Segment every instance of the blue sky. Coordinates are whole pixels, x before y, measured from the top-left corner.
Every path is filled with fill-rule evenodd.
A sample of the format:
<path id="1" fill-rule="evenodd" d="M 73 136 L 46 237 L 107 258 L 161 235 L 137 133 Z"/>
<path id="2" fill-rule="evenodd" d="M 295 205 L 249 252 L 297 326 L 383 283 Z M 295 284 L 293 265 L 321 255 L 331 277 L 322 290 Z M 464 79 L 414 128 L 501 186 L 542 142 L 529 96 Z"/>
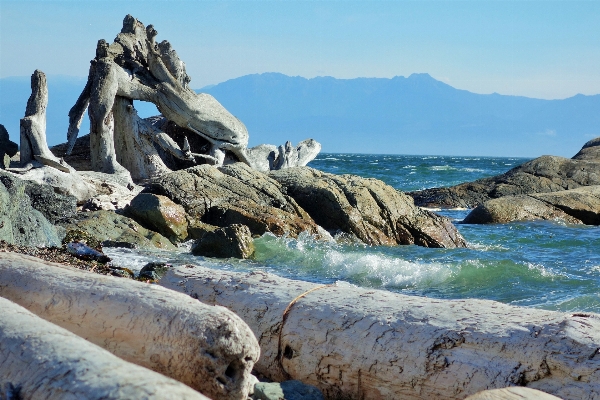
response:
<path id="1" fill-rule="evenodd" d="M 600 93 L 600 1 L 500 1 L 384 1 L 237 1 L 54 1 L 0 0 L 0 77 L 30 75 L 36 67 L 51 75 L 85 76 L 98 39 L 112 41 L 120 30 L 123 18 L 128 12 L 146 24 L 154 24 L 159 33 L 158 40 L 168 39 L 186 64 L 194 89 L 251 73 L 273 72 L 310 77 L 327 75 L 338 78 L 407 76 L 416 72 L 425 72 L 455 87 L 479 93 L 502 93 L 549 99 Z"/>

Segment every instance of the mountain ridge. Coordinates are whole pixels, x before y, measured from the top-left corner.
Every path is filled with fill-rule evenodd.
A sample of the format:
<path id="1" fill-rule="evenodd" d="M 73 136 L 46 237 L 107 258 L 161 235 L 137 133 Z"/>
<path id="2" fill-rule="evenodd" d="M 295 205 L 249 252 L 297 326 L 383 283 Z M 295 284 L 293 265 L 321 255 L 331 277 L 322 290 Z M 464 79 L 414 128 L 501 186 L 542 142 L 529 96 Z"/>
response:
<path id="1" fill-rule="evenodd" d="M 571 156 L 588 140 L 600 134 L 600 95 L 576 95 L 565 99 L 551 100 L 499 94 L 479 94 L 455 88 L 424 73 L 415 73 L 407 77 L 338 79 L 328 76 L 310 78 L 287 76 L 276 71 L 242 76 L 196 90 L 211 94 L 248 127 L 251 146 L 262 143 L 283 144 L 287 139 L 295 143 L 310 137 L 322 143 L 324 152 L 463 155 L 468 156 L 519 156 L 530 157 L 548 154 Z M 62 76 L 48 76 L 49 94 L 48 117 L 48 141 L 51 145 L 65 141 L 68 121 L 67 114 L 85 84 L 85 78 Z M 6 126 L 13 141 L 18 141 L 18 123 L 23 114 L 30 91 L 28 77 L 0 78 L 0 122 Z M 158 113 L 153 105 L 135 102 L 140 115 L 147 116 Z M 86 121 L 81 130 L 82 134 L 89 129 Z"/>

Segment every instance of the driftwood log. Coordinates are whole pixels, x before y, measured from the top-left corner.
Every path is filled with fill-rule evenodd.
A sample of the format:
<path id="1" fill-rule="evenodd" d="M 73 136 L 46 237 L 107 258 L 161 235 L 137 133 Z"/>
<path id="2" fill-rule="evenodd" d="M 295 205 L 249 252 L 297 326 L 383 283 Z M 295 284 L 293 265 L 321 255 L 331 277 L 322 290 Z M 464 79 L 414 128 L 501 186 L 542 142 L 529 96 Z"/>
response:
<path id="1" fill-rule="evenodd" d="M 0 297 L 0 399 L 61 399 L 85 400 L 98 399 L 179 399 L 200 400 L 206 397 L 181 383 L 149 370 L 125 361 L 68 331 L 38 317 L 17 304 Z"/>
<path id="2" fill-rule="evenodd" d="M 347 284 L 323 287 L 312 283 L 291 280 L 264 273 L 234 273 L 198 267 L 179 267 L 169 271 L 159 282 L 163 286 L 186 293 L 207 303 L 222 305 L 235 312 L 247 322 L 259 340 L 262 355 L 255 369 L 273 380 L 296 379 L 319 387 L 327 398 L 370 399 L 460 399 L 486 389 L 514 386 L 527 386 L 568 399 L 600 399 L 600 315 L 589 313 L 568 314 L 536 309 L 516 307 L 485 300 L 441 300 L 395 294 L 390 292 L 360 288 Z"/>
<path id="3" fill-rule="evenodd" d="M 0 295 L 26 308 L 35 314 L 78 335 L 128 361 L 148 368 L 180 381 L 214 399 L 247 399 L 250 371 L 260 355 L 255 336 L 241 319 L 225 308 L 205 305 L 187 296 L 156 286 L 130 280 L 99 275 L 41 261 L 34 258 L 12 253 L 0 253 Z"/>

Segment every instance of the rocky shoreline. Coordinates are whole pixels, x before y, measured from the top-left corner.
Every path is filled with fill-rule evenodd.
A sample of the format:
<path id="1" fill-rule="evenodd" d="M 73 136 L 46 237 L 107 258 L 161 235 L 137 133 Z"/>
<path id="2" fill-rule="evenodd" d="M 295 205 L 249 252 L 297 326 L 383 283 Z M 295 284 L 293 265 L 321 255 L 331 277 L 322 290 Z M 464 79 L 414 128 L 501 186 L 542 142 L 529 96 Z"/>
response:
<path id="1" fill-rule="evenodd" d="M 598 193 L 591 184 L 600 184 L 600 163 L 596 164 L 598 140 L 590 142 L 572 161 L 547 155 L 497 177 L 447 189 L 433 189 L 409 196 L 376 179 L 325 173 L 306 166 L 321 149 L 314 139 L 280 146 L 262 145 L 249 149 L 247 127 L 210 96 L 190 91 L 185 66 L 167 41 L 155 43 L 156 30 L 127 15 L 114 43 L 99 40 L 86 86 L 69 114 L 68 143 L 49 149 L 45 137 L 45 112 L 48 100 L 45 74 L 36 70 L 32 76 L 32 91 L 21 126 L 19 153 L 0 124 L 0 146 L 4 167 L 0 176 L 0 302 L 8 317 L 0 320 L 0 398 L 59 398 L 66 394 L 80 398 L 206 398 L 240 400 L 346 398 L 463 398 L 489 388 L 529 386 L 517 395 L 536 399 L 535 387 L 567 398 L 600 397 L 600 368 L 598 352 L 600 315 L 568 314 L 512 307 L 489 301 L 439 301 L 351 287 L 320 286 L 257 273 L 245 275 L 212 271 L 188 265 L 176 268 L 150 264 L 136 278 L 131 271 L 113 266 L 101 250 L 107 247 L 174 250 L 183 241 L 195 240 L 191 250 L 195 256 L 253 258 L 253 239 L 265 234 L 292 237 L 309 234 L 319 240 L 350 240 L 373 246 L 414 245 L 435 248 L 464 248 L 468 244 L 449 219 L 417 206 L 474 206 L 496 197 L 554 192 L 534 197 L 539 203 L 553 203 L 574 221 L 596 222 L 585 207 Z M 147 119 L 138 118 L 132 100 L 152 101 L 163 115 Z M 91 135 L 78 138 L 80 121 L 89 107 Z M 252 369 L 275 382 L 271 392 L 251 374 Z M 134 370 L 132 377 L 115 375 L 113 371 Z M 568 218 L 552 210 L 548 218 Z"/>
<path id="2" fill-rule="evenodd" d="M 406 193 L 414 199 L 416 205 L 423 207 L 442 208 L 469 208 L 474 210 L 465 218 L 464 223 L 503 223 L 526 220 L 559 220 L 567 223 L 595 225 L 600 224 L 600 137 L 587 142 L 572 159 L 554 156 L 543 156 L 527 162 L 500 175 L 444 188 L 435 188 Z"/>

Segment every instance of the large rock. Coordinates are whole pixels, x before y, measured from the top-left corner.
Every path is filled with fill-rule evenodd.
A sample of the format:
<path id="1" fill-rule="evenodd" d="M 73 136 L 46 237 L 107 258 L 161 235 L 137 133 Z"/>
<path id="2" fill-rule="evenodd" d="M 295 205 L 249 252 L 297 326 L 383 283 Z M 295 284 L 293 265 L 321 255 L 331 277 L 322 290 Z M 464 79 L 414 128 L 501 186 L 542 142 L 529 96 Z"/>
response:
<path id="1" fill-rule="evenodd" d="M 0 239 L 12 244 L 33 247 L 41 247 L 60 246 L 65 231 L 52 225 L 44 215 L 44 213 L 51 219 L 62 217 L 69 213 L 73 205 L 70 199 L 59 195 L 51 194 L 44 188 L 20 179 L 10 173 L 0 172 Z M 28 188 L 35 200 L 34 204 L 40 208 L 39 211 L 32 206 L 32 199 L 27 195 Z M 47 201 L 43 198 L 44 194 L 50 195 Z M 58 208 L 62 206 L 66 208 L 62 211 Z M 56 205 L 52 204 L 52 200 L 57 201 Z"/>
<path id="2" fill-rule="evenodd" d="M 71 217 L 75 215 L 77 211 L 77 200 L 74 196 L 66 194 L 61 194 L 55 191 L 53 187 L 48 185 L 40 184 L 30 181 L 25 181 L 25 192 L 31 200 L 32 207 L 41 212 L 50 223 L 54 224 L 60 221 Z"/>
<path id="3" fill-rule="evenodd" d="M 138 223 L 131 219 L 113 212 L 104 210 L 86 212 L 77 214 L 76 218 L 63 225 L 67 232 L 73 230 L 79 230 L 84 232 L 105 245 L 108 243 L 122 242 L 132 244 L 137 248 L 152 249 L 156 248 L 170 250 L 174 250 L 175 246 L 166 238 L 160 234 L 147 229 L 143 227 Z"/>
<path id="4" fill-rule="evenodd" d="M 225 227 L 234 224 L 242 224 L 248 226 L 253 234 L 261 235 L 268 231 L 280 236 L 285 234 L 295 237 L 302 231 L 318 234 L 318 227 L 309 215 L 290 197 L 281 193 L 281 185 L 274 180 L 242 163 L 234 164 L 218 168 L 208 165 L 202 165 L 168 174 L 153 181 L 145 191 L 166 196 L 176 203 L 182 205 L 189 217 L 192 226 L 198 221 L 221 227 Z"/>
<path id="5" fill-rule="evenodd" d="M 465 218 L 464 223 L 482 224 L 487 223 L 505 223 L 513 221 L 542 219 L 547 220 L 561 220 L 568 223 L 595 225 L 600 225 L 600 186 L 588 186 L 570 190 L 555 192 L 503 197 L 497 199 L 489 200 L 478 206 Z"/>
<path id="6" fill-rule="evenodd" d="M 587 142 L 577 154 L 572 159 L 579 160 L 587 160 L 599 162 L 600 160 L 600 136 Z"/>
<path id="7" fill-rule="evenodd" d="M 180 205 L 176 204 L 167 197 L 148 193 L 139 193 L 131 202 L 129 206 L 125 209 L 126 215 L 131 217 L 142 225 L 160 233 L 171 240 L 173 243 L 187 239 L 188 234 L 187 230 L 188 224 L 184 208 Z"/>
<path id="8" fill-rule="evenodd" d="M 192 254 L 201 256 L 225 258 L 233 257 L 245 259 L 249 258 L 254 254 L 255 250 L 250 230 L 246 225 L 234 224 L 227 227 L 217 229 L 211 232 L 205 233 L 202 238 L 195 243 L 191 250 Z"/>
<path id="9" fill-rule="evenodd" d="M 583 186 L 600 185 L 600 159 L 598 147 L 600 143 L 600 137 L 587 143 L 578 154 L 571 159 L 548 155 L 537 158 L 500 175 L 469 182 L 446 188 L 435 188 L 407 193 L 415 199 L 415 204 L 426 207 L 460 207 L 473 208 L 491 199 L 507 196 L 537 193 L 545 193 L 573 189 Z"/>
<path id="10" fill-rule="evenodd" d="M 96 191 L 94 190 L 93 186 L 88 183 L 82 175 L 77 172 L 73 171 L 69 173 L 57 169 L 50 166 L 44 166 L 37 168 L 33 168 L 19 176 L 23 179 L 52 187 L 56 192 L 65 195 L 75 197 L 78 204 L 82 204 L 90 198 L 96 195 Z"/>
<path id="11" fill-rule="evenodd" d="M 353 235 L 369 245 L 379 245 L 414 244 L 427 247 L 464 247 L 466 243 L 449 219 L 419 208 L 415 206 L 412 199 L 379 180 L 363 178 L 351 175 L 335 175 L 323 172 L 307 167 L 299 167 L 271 172 L 269 175 L 284 187 L 288 195 L 295 199 L 298 204 L 312 216 L 316 223 L 333 233 L 342 232 Z"/>

